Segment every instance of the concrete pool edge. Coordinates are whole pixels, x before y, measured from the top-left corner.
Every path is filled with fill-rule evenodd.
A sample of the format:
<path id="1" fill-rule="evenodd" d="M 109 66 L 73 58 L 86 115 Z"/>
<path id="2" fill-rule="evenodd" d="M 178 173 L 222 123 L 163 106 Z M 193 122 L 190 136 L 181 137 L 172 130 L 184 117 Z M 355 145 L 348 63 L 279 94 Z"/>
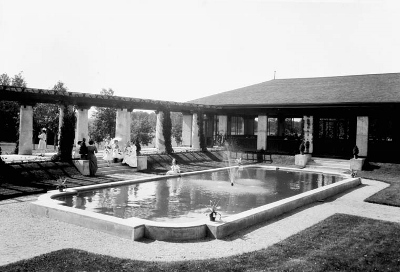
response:
<path id="1" fill-rule="evenodd" d="M 165 176 L 148 178 L 143 179 L 80 187 L 70 189 L 66 192 L 51 191 L 48 193 L 40 196 L 36 202 L 31 203 L 30 208 L 31 213 L 111 234 L 123 238 L 134 240 L 139 240 L 142 238 L 148 238 L 156 240 L 173 241 L 196 240 L 208 237 L 216 239 L 220 239 L 237 231 L 271 219 L 277 216 L 313 202 L 327 198 L 355 187 L 361 184 L 361 178 L 346 178 L 349 176 L 338 173 L 334 173 L 340 176 L 346 176 L 344 180 L 285 199 L 250 210 L 224 218 L 216 222 L 212 222 L 206 219 L 187 223 L 173 223 L 157 222 L 136 218 L 123 219 L 65 206 L 59 201 L 52 198 L 67 194 L 75 194 L 90 189 L 108 187 L 116 185 L 128 184 L 165 178 Z M 277 169 L 295 171 L 315 172 L 322 173 L 319 171 L 312 171 L 286 167 L 256 166 L 271 169 Z"/>

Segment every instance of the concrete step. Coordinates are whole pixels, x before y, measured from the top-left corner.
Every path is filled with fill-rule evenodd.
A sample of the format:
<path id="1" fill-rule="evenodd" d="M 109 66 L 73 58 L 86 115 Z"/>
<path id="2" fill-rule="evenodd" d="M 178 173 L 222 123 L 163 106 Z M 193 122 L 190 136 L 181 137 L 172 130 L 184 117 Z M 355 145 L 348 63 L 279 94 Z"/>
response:
<path id="1" fill-rule="evenodd" d="M 124 173 L 128 173 L 137 172 L 137 168 L 133 168 L 128 166 L 121 166 L 123 167 L 113 168 L 114 167 L 99 168 L 97 171 L 97 173 L 104 175 L 114 174 L 117 173 L 121 174 Z"/>
<path id="2" fill-rule="evenodd" d="M 306 168 L 315 169 L 322 171 L 330 171 L 344 173 L 348 172 L 350 168 L 350 161 L 348 160 L 339 159 L 323 158 L 314 158 L 314 157 L 307 163 Z"/>

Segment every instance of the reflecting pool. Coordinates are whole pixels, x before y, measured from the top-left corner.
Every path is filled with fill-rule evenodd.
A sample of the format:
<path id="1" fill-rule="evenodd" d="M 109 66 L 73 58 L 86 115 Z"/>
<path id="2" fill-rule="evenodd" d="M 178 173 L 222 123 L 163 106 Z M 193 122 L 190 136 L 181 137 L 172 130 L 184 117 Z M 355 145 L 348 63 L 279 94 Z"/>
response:
<path id="1" fill-rule="evenodd" d="M 75 195 L 68 195 L 56 198 L 67 206 L 109 215 L 121 218 L 127 218 L 136 217 L 153 221 L 184 222 L 194 221 L 205 218 L 205 212 L 211 200 L 218 201 L 218 210 L 223 217 L 238 213 L 264 205 L 342 180 L 341 176 L 317 173 L 298 171 L 270 170 L 265 168 L 255 167 L 251 168 L 234 168 L 235 179 L 234 186 L 230 186 L 229 170 L 223 170 L 170 178 L 159 180 L 132 184 L 124 186 L 96 189 L 92 191 L 82 191 Z"/>

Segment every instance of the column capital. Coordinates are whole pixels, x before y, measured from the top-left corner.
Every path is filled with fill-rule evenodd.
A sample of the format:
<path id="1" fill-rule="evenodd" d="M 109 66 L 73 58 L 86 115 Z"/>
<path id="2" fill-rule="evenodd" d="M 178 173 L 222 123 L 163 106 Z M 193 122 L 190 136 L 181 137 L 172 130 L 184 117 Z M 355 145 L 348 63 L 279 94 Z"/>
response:
<path id="1" fill-rule="evenodd" d="M 86 110 L 84 109 L 89 110 L 91 107 L 91 105 L 83 104 L 78 104 L 77 107 L 77 109 L 82 110 Z"/>

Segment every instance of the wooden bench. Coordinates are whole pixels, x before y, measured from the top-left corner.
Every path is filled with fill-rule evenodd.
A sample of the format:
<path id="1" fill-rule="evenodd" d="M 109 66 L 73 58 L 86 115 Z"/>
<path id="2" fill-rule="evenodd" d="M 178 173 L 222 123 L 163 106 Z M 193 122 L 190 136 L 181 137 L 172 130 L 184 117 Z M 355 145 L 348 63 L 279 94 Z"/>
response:
<path id="1" fill-rule="evenodd" d="M 262 161 L 269 161 L 272 163 L 273 162 L 272 157 L 272 153 L 267 151 L 262 151 L 264 152 L 251 150 L 247 150 L 242 152 L 246 154 L 246 159 L 248 160 L 249 158 L 249 154 L 253 155 L 252 156 L 251 155 L 253 161 L 258 161 L 258 156 L 261 155 L 262 157 Z M 266 160 L 265 157 L 265 156 L 269 156 L 269 160 Z M 256 155 L 255 157 L 254 155 L 255 153 Z"/>

